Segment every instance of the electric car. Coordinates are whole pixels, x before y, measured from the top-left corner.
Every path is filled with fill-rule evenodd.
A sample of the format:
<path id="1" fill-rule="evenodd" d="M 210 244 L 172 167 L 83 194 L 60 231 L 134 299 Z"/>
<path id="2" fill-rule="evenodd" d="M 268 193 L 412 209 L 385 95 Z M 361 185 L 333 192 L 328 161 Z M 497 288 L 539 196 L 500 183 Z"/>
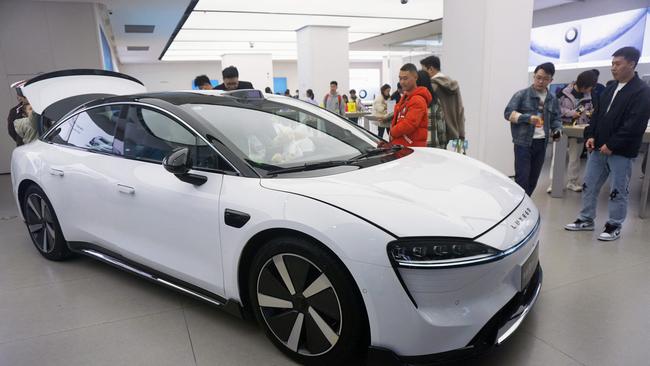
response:
<path id="1" fill-rule="evenodd" d="M 485 164 L 462 155 L 438 149 L 405 147 L 391 144 L 339 116 L 305 102 L 248 89 L 231 92 L 194 91 L 147 93 L 139 81 L 124 74 L 93 70 L 69 70 L 41 75 L 26 82 L 21 90 L 41 117 L 52 121 L 51 126 L 37 141 L 14 149 L 11 165 L 13 193 L 36 249 L 48 260 L 62 260 L 74 254 L 86 255 L 210 303 L 240 317 L 254 316 L 275 346 L 297 362 L 316 365 L 355 364 L 364 358 L 369 365 L 417 364 L 469 356 L 505 341 L 519 326 L 537 300 L 543 276 L 538 258 L 540 215 L 532 201 L 512 180 Z"/>

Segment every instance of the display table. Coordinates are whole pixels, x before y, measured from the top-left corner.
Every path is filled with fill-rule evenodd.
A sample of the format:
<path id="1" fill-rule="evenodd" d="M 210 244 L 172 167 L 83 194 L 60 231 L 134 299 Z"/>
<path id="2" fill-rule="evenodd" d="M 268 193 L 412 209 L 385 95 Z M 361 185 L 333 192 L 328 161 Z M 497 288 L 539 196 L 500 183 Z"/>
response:
<path id="1" fill-rule="evenodd" d="M 560 198 L 564 197 L 564 191 L 566 183 L 566 171 L 567 167 L 566 163 L 568 143 L 568 138 L 583 138 L 584 126 L 564 126 L 562 136 L 558 142 L 554 144 L 555 146 L 554 152 L 555 162 L 553 169 L 552 189 L 551 196 L 555 198 Z M 647 159 L 645 169 L 646 173 L 643 179 L 641 191 L 641 199 L 639 211 L 639 217 L 646 218 L 646 212 L 648 200 L 648 191 L 650 187 L 650 158 Z M 650 147 L 650 126 L 643 135 L 643 143 L 646 147 L 646 152 Z"/>
<path id="2" fill-rule="evenodd" d="M 364 128 L 368 130 L 370 127 L 369 122 L 367 118 L 363 118 L 371 114 L 370 112 L 366 111 L 358 111 L 356 112 L 347 112 L 345 113 L 345 117 L 349 119 L 354 118 L 359 118 L 359 122 Z"/>

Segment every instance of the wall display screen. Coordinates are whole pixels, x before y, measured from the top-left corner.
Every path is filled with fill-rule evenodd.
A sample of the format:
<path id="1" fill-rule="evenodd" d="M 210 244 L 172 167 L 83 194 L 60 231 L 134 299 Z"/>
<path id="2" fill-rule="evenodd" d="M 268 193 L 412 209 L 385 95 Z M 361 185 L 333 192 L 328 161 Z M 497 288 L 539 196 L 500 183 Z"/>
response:
<path id="1" fill-rule="evenodd" d="M 611 61 L 611 56 L 617 49 L 627 46 L 632 46 L 642 51 L 642 58 L 650 56 L 650 8 L 643 8 L 623 12 L 535 28 L 531 32 L 531 41 L 529 57 L 529 65 L 534 66 L 544 62 L 552 62 L 558 65 L 563 65 L 575 67 L 594 66 L 599 63 L 606 65 Z"/>

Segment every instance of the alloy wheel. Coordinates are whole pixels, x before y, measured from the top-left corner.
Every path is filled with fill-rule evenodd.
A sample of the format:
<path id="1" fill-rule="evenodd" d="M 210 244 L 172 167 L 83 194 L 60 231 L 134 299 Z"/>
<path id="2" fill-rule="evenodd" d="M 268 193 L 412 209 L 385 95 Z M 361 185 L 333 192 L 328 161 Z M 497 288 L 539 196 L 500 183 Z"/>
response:
<path id="1" fill-rule="evenodd" d="M 330 281 L 323 271 L 312 262 L 301 256 L 293 254 L 278 254 L 269 259 L 264 265 L 259 273 L 257 283 L 257 299 L 263 319 L 275 337 L 290 350 L 304 356 L 317 356 L 326 353 L 336 345 L 341 335 L 342 325 L 342 312 L 338 296 Z"/>
<path id="2" fill-rule="evenodd" d="M 44 253 L 49 253 L 54 250 L 56 241 L 56 233 L 54 219 L 51 209 L 45 200 L 39 194 L 33 193 L 27 197 L 26 218 L 27 225 L 32 239 L 40 251 Z"/>

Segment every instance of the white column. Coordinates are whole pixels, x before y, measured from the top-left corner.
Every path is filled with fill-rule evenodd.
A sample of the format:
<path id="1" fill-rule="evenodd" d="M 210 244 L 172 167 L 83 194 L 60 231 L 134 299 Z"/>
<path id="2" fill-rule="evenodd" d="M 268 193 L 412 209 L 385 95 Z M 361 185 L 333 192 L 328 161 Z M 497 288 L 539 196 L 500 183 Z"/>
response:
<path id="1" fill-rule="evenodd" d="M 509 123 L 504 119 L 503 112 L 512 95 L 518 90 L 528 86 L 528 59 L 534 0 L 444 0 L 442 72 L 459 81 L 464 104 L 466 120 L 466 138 L 470 141 L 469 155 L 489 164 L 509 176 L 514 175 L 514 155 Z"/>
<path id="2" fill-rule="evenodd" d="M 391 92 L 395 92 L 399 79 L 399 69 L 404 65 L 402 56 L 384 56 L 382 59 L 382 84 L 389 84 L 391 87 Z"/>
<path id="3" fill-rule="evenodd" d="M 239 75 L 239 80 L 248 81 L 252 83 L 254 88 L 263 91 L 267 86 L 273 88 L 273 67 L 271 54 L 224 54 L 221 62 L 222 70 L 230 66 L 234 66 L 238 69 Z M 223 78 L 220 74 L 218 77 L 220 82 L 223 82 Z"/>
<path id="4" fill-rule="evenodd" d="M 348 29 L 344 27 L 332 27 L 308 26 L 297 30 L 298 72 L 298 83 L 301 94 L 308 89 L 312 89 L 315 95 L 315 99 L 320 103 L 329 89 L 330 81 L 337 81 L 339 94 L 345 94 L 349 89 L 349 48 Z"/>

